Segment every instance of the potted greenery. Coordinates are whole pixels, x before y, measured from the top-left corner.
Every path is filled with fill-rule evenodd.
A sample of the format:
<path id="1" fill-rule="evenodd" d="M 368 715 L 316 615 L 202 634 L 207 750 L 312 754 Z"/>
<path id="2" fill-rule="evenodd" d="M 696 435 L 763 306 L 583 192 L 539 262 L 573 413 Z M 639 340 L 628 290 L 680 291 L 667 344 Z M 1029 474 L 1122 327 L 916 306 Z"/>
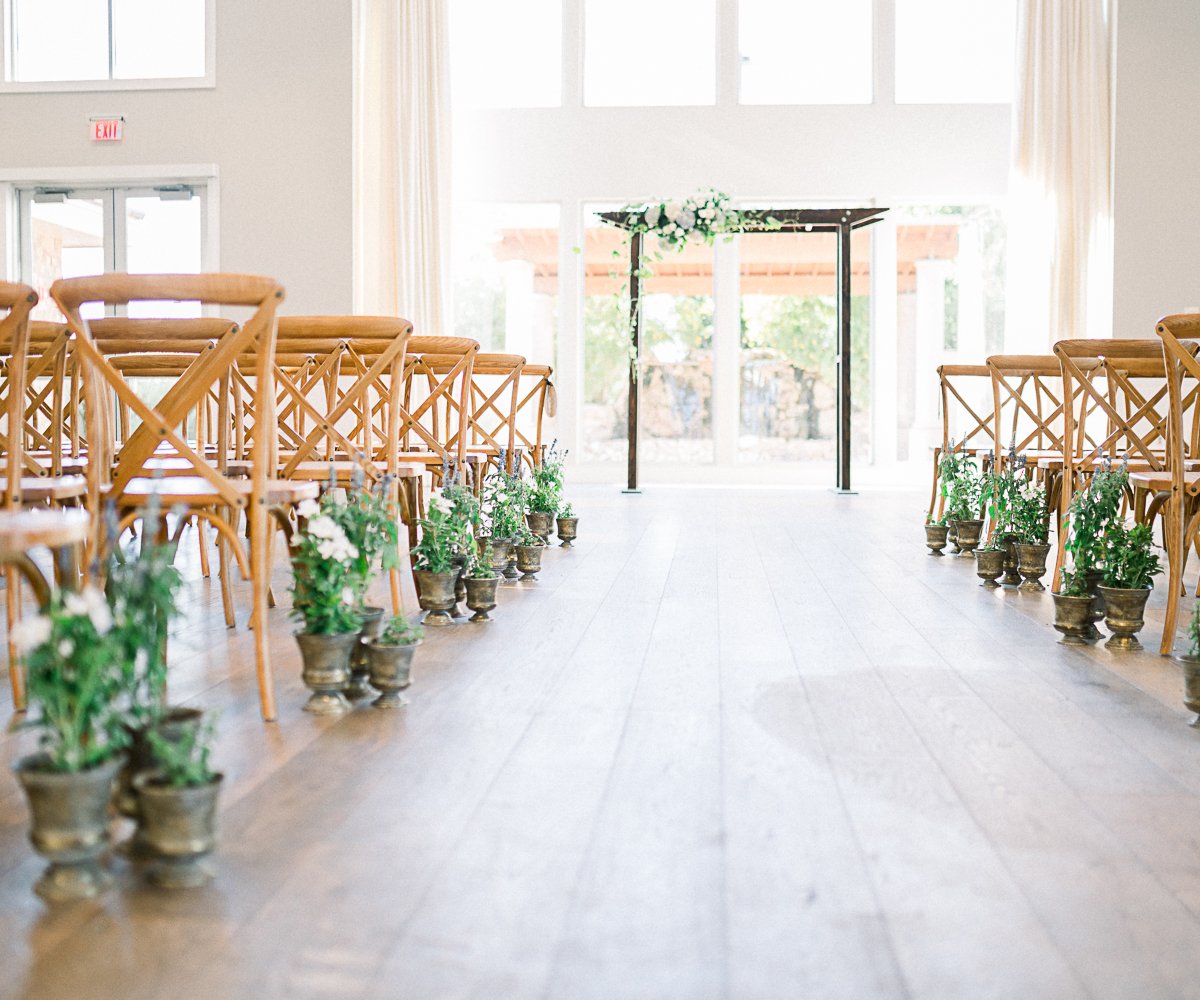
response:
<path id="1" fill-rule="evenodd" d="M 526 528 L 518 537 L 515 548 L 516 558 L 516 567 L 521 574 L 522 581 L 534 581 L 541 568 L 541 559 L 544 545 L 539 537 Z"/>
<path id="2" fill-rule="evenodd" d="M 453 561 L 457 571 L 455 583 L 455 604 L 451 611 L 452 618 L 463 618 L 465 614 L 458 609 L 458 603 L 466 600 L 464 577 L 476 554 L 476 533 L 480 528 L 482 519 L 481 504 L 470 487 L 454 481 L 442 490 L 443 497 L 450 502 L 450 516 L 457 528 Z"/>
<path id="3" fill-rule="evenodd" d="M 1138 650 L 1142 648 L 1135 634 L 1144 626 L 1144 610 L 1153 585 L 1152 578 L 1163 571 L 1157 554 L 1152 551 L 1153 545 L 1152 529 L 1146 523 L 1127 528 L 1121 521 L 1115 521 L 1106 533 L 1103 584 L 1099 588 L 1106 606 L 1106 623 L 1112 634 L 1104 646 L 1116 650 Z"/>
<path id="4" fill-rule="evenodd" d="M 1200 602 L 1197 602 L 1193 607 L 1187 630 L 1188 640 L 1188 648 L 1186 653 L 1178 658 L 1184 672 L 1185 685 L 1184 700 L 1185 707 L 1197 714 L 1190 724 L 1193 727 L 1200 727 Z"/>
<path id="5" fill-rule="evenodd" d="M 1014 446 L 1009 452 L 1003 468 L 997 468 L 1001 463 L 997 460 L 987 478 L 984 493 L 984 500 L 989 520 L 989 536 L 992 545 L 1005 551 L 1003 585 L 1015 586 L 1021 583 L 1016 545 L 1020 542 L 1017 520 L 1021 492 L 1029 483 L 1025 456 L 1017 454 Z"/>
<path id="6" fill-rule="evenodd" d="M 213 877 L 203 861 L 214 849 L 216 838 L 217 800 L 224 775 L 212 771 L 209 761 L 215 724 L 211 717 L 202 724 L 192 727 L 178 740 L 169 740 L 152 730 L 148 737 L 158 769 L 140 774 L 135 780 L 141 804 L 143 839 L 156 861 L 150 872 L 151 880 L 165 888 L 194 888 L 205 884 Z"/>
<path id="7" fill-rule="evenodd" d="M 926 544 L 930 551 L 931 556 L 940 557 L 944 555 L 943 550 L 947 544 L 950 527 L 946 522 L 945 514 L 935 517 L 927 517 L 925 524 Z"/>
<path id="8" fill-rule="evenodd" d="M 969 461 L 965 453 L 956 451 L 955 443 L 952 439 L 948 448 L 943 451 L 938 461 L 938 492 L 941 499 L 941 512 L 937 518 L 926 517 L 926 530 L 927 546 L 930 540 L 930 527 L 938 528 L 944 525 L 947 529 L 946 537 L 953 548 L 954 555 L 962 552 L 957 543 L 955 522 L 950 519 L 947 508 L 953 484 Z"/>
<path id="9" fill-rule="evenodd" d="M 975 551 L 976 565 L 976 575 L 984 582 L 980 585 L 988 589 L 997 589 L 1001 586 L 996 580 L 1004 571 L 1004 565 L 1007 553 L 1005 549 L 997 545 L 990 544 L 979 548 Z"/>
<path id="10" fill-rule="evenodd" d="M 426 613 L 424 621 L 426 625 L 439 626 L 452 624 L 451 612 L 457 603 L 455 591 L 459 568 L 456 562 L 462 543 L 461 521 L 454 515 L 452 502 L 439 494 L 433 494 L 429 500 L 425 517 L 420 519 L 420 536 L 417 546 L 412 549 L 414 572 L 420 606 Z"/>
<path id="11" fill-rule="evenodd" d="M 359 550 L 350 540 L 339 519 L 342 515 L 334 491 L 324 493 L 319 501 L 304 501 L 297 508 L 301 528 L 293 535 L 291 558 L 293 571 L 293 615 L 304 627 L 295 635 L 301 651 L 304 682 L 313 693 L 304 707 L 305 711 L 321 715 L 342 714 L 350 709 L 344 691 L 349 683 L 351 653 L 358 643 L 362 620 L 359 613 L 358 570 Z"/>
<path id="12" fill-rule="evenodd" d="M 577 528 L 579 517 L 575 514 L 571 503 L 567 502 L 561 506 L 556 519 L 557 534 L 560 540 L 560 547 L 570 548 L 577 537 Z"/>
<path id="13" fill-rule="evenodd" d="M 488 613 L 496 607 L 496 595 L 500 577 L 494 565 L 494 555 L 489 543 L 481 546 L 470 570 L 465 579 L 467 607 L 474 612 L 470 622 L 484 622 L 491 621 Z"/>
<path id="14" fill-rule="evenodd" d="M 399 693 L 411 685 L 411 662 L 415 649 L 423 637 L 423 631 L 419 625 L 411 625 L 403 615 L 397 615 L 388 620 L 379 634 L 367 647 L 370 683 L 381 693 L 372 703 L 372 707 L 379 709 L 389 709 L 402 706 L 407 703 Z"/>
<path id="15" fill-rule="evenodd" d="M 77 593 L 56 593 L 43 613 L 25 618 L 14 628 L 13 641 L 26 659 L 31 725 L 40 730 L 42 751 L 17 760 L 12 767 L 27 796 L 31 815 L 31 843 L 50 864 L 34 887 L 39 896 L 52 902 L 95 897 L 112 882 L 97 862 L 110 840 L 108 808 L 127 736 L 118 700 L 124 690 L 123 658 L 126 649 L 104 594 L 90 586 Z"/>
<path id="16" fill-rule="evenodd" d="M 984 523 L 983 519 L 978 517 L 981 503 L 983 483 L 972 461 L 965 456 L 958 462 L 955 472 L 947 487 L 945 514 L 947 521 L 953 525 L 955 530 L 955 543 L 963 554 L 970 555 L 979 544 Z"/>
<path id="17" fill-rule="evenodd" d="M 558 513 L 564 481 L 564 466 L 567 452 L 558 453 L 556 439 L 534 469 L 526 495 L 526 519 L 529 529 L 547 544 L 552 523 Z"/>
<path id="18" fill-rule="evenodd" d="M 1016 539 L 1015 546 L 1018 570 L 1023 580 L 1019 585 L 1019 589 L 1028 592 L 1042 592 L 1045 588 L 1041 581 L 1047 570 L 1047 560 L 1050 549 L 1048 540 L 1049 528 L 1045 485 L 1026 480 L 1012 497 L 1012 526 Z"/>
<path id="19" fill-rule="evenodd" d="M 508 579 L 516 579 L 518 575 L 512 565 L 515 558 L 513 547 L 524 527 L 525 491 L 526 487 L 520 476 L 504 471 L 498 471 L 487 477 L 484 484 L 482 515 L 493 550 L 495 568 Z"/>

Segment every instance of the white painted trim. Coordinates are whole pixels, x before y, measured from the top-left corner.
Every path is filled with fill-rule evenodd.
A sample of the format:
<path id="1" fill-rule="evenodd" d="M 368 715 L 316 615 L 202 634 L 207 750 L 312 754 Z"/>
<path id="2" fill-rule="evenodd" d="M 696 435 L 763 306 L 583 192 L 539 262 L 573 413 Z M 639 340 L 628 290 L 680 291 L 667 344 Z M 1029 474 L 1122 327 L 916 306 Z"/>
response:
<path id="1" fill-rule="evenodd" d="M 215 163 L 203 164 L 102 166 L 63 166 L 0 168 L 0 183 L 9 183 L 15 185 L 73 183 L 90 183 L 106 185 L 126 185 L 133 182 L 170 183 L 207 182 L 218 177 L 219 169 Z"/>

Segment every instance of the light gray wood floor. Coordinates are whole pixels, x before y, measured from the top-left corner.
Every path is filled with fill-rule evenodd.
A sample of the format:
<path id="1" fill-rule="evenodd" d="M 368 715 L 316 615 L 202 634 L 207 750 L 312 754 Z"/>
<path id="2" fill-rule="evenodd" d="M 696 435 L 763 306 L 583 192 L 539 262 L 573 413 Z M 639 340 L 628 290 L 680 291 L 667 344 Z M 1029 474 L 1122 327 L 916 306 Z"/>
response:
<path id="1" fill-rule="evenodd" d="M 917 493 L 869 493 L 850 498 L 814 491 L 652 489 L 637 498 L 594 487 L 575 491 L 583 516 L 577 549 L 547 551 L 539 583 L 504 588 L 494 624 L 433 631 L 419 653 L 409 707 L 393 714 L 361 709 L 336 722 L 307 717 L 285 608 L 271 614 L 282 716 L 270 727 L 258 720 L 248 632 L 226 633 L 214 587 L 193 581 L 187 622 L 172 641 L 174 698 L 221 711 L 219 762 L 227 773 L 217 880 L 205 890 L 171 895 L 143 887 L 135 871 L 114 860 L 117 888 L 101 902 L 48 910 L 29 890 L 41 867 L 25 840 L 26 808 L 13 778 L 0 780 L 0 998 L 288 998 L 643 1000 L 919 998 L 1182 998 L 1200 995 L 1200 734 L 1189 728 L 1177 665 L 1150 652 L 1122 656 L 1055 645 L 1050 597 L 982 591 L 970 560 L 926 556 Z M 33 747 L 30 733 L 0 736 L 5 764 Z M 1156 648 L 1161 613 L 1155 600 L 1145 638 Z M 286 606 L 286 572 L 281 565 L 276 588 Z"/>

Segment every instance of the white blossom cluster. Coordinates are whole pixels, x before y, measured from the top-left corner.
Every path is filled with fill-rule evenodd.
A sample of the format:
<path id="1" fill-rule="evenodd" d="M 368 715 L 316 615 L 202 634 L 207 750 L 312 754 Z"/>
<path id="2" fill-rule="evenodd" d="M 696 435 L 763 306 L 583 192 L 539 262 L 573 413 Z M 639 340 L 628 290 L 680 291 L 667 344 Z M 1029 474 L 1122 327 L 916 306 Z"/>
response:
<path id="1" fill-rule="evenodd" d="M 728 206 L 726 197 L 716 192 L 707 192 L 682 200 L 674 200 L 648 205 L 640 214 L 648 230 L 656 233 L 666 241 L 679 244 L 691 238 L 702 240 L 711 238 L 712 234 L 722 232 L 729 226 L 737 225 L 738 213 Z"/>
<path id="2" fill-rule="evenodd" d="M 88 618 L 97 634 L 103 636 L 111 630 L 114 624 L 113 617 L 104 594 L 94 586 L 88 585 L 79 592 L 65 594 L 64 609 L 67 615 L 78 618 Z M 49 617 L 41 614 L 24 618 L 14 626 L 12 637 L 14 643 L 21 652 L 28 653 L 46 643 L 51 638 L 52 624 Z M 63 640 L 59 645 L 57 653 L 64 658 L 73 654 L 74 648 L 70 640 Z"/>
<path id="3" fill-rule="evenodd" d="M 297 515 L 306 519 L 305 532 L 309 537 L 317 540 L 317 550 L 322 558 L 342 563 L 358 558 L 358 548 L 350 541 L 343 528 L 329 516 L 322 513 L 319 504 L 311 500 L 305 500 L 297 508 Z"/>

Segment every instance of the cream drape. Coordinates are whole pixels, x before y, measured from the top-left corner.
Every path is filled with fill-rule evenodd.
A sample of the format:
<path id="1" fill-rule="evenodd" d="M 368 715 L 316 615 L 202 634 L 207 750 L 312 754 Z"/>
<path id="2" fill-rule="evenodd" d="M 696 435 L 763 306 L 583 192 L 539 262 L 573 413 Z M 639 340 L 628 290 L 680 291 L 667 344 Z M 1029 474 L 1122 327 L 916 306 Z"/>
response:
<path id="1" fill-rule="evenodd" d="M 1112 251 L 1111 246 L 1112 138 L 1111 27 L 1106 0 L 1018 0 L 1017 91 L 1014 106 L 1013 180 L 1010 203 L 1009 302 L 1006 350 L 1033 349 L 1042 352 L 1058 338 L 1111 336 Z"/>
<path id="2" fill-rule="evenodd" d="M 412 321 L 417 335 L 447 335 L 449 262 L 450 118 L 448 24 L 446 0 L 357 0 L 355 7 L 354 167 L 355 179 L 354 218 L 355 226 L 354 297 L 356 313 L 402 316 Z"/>

